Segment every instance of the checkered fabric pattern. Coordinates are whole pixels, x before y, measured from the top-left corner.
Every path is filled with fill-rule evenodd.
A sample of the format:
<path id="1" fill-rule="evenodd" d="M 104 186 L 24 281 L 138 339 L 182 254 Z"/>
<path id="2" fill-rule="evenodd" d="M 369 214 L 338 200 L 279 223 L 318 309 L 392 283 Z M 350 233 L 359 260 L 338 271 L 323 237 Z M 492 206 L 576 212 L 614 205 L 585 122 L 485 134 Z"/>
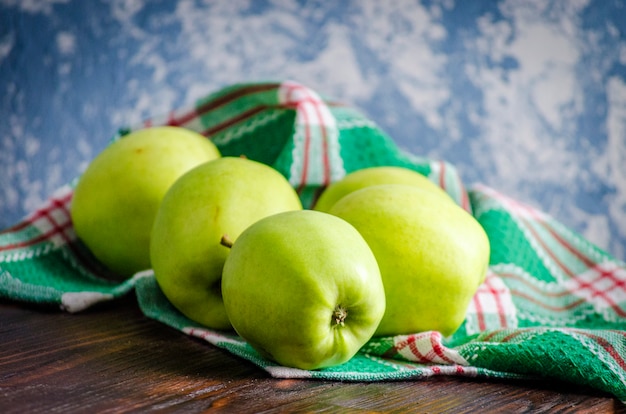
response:
<path id="1" fill-rule="evenodd" d="M 224 155 L 243 156 L 268 164 L 283 174 L 297 191 L 305 207 L 311 207 L 326 186 L 354 170 L 377 165 L 395 165 L 410 168 L 426 176 L 446 190 L 457 203 L 476 217 L 489 235 L 492 251 L 489 271 L 470 304 L 463 325 L 448 338 L 435 331 L 371 339 L 350 362 L 314 372 L 283 367 L 264 359 L 237 335 L 214 331 L 199 326 L 176 311 L 162 294 L 150 270 L 126 280 L 114 280 L 75 236 L 69 214 L 75 180 L 57 191 L 43 205 L 20 222 L 0 233 L 0 296 L 25 302 L 50 304 L 75 313 L 102 301 L 112 300 L 134 290 L 145 315 L 255 363 L 274 377 L 373 381 L 395 379 L 416 379 L 436 375 L 451 375 L 502 378 L 548 378 L 595 387 L 626 401 L 626 264 L 614 258 L 546 214 L 481 184 L 466 190 L 454 167 L 446 162 L 419 157 L 403 151 L 371 121 L 355 109 L 326 98 L 296 82 L 238 84 L 224 88 L 191 106 L 122 130 L 112 139 L 121 139 L 132 130 L 159 125 L 176 125 L 200 132 L 213 141 Z"/>

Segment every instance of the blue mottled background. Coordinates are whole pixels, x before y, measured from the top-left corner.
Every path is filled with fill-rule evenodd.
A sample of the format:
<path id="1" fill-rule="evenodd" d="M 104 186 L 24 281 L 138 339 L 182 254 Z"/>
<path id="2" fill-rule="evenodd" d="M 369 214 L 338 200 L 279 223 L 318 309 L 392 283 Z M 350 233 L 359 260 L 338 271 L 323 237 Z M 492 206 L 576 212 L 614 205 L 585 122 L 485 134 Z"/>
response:
<path id="1" fill-rule="evenodd" d="M 229 84 L 244 81 L 292 79 L 361 109 L 403 147 L 416 154 L 444 159 L 456 165 L 467 184 L 481 182 L 547 212 L 619 258 L 626 257 L 626 6 L 622 0 L 525 0 L 509 1 L 397 0 L 310 1 L 284 0 L 250 1 L 153 0 L 0 0 L 0 229 L 14 223 L 85 168 L 90 160 L 103 149 L 117 128 L 187 105 L 196 99 Z"/>

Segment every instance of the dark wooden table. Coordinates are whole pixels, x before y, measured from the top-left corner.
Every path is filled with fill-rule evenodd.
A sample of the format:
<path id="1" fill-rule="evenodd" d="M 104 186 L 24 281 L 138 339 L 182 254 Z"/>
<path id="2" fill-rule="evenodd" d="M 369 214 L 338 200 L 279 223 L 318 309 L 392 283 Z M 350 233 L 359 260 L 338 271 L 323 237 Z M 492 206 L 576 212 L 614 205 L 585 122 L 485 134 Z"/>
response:
<path id="1" fill-rule="evenodd" d="M 133 296 L 77 314 L 69 314 L 54 310 L 0 300 L 0 413 L 39 413 L 183 412 L 188 413 L 208 411 L 237 412 L 339 412 L 343 413 L 384 412 L 455 413 L 590 412 L 595 413 L 626 412 L 619 401 L 598 391 L 555 382 L 505 382 L 443 377 L 412 381 L 366 383 L 273 379 L 257 367 L 226 352 L 147 318 L 141 313 Z"/>

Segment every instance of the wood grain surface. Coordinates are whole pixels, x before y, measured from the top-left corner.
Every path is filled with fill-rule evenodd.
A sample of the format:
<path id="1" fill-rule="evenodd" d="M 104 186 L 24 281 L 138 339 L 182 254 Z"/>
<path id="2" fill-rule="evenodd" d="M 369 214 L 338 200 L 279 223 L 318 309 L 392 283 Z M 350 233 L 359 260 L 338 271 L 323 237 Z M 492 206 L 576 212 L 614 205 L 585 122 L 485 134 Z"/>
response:
<path id="1" fill-rule="evenodd" d="M 67 314 L 56 310 L 0 300 L 0 414 L 43 413 L 194 412 L 208 411 L 246 413 L 281 412 L 331 412 L 354 413 L 397 412 L 436 413 L 601 413 L 626 412 L 619 400 L 595 390 L 556 382 L 491 381 L 462 378 L 439 377 L 422 380 L 370 383 L 272 379 L 265 371 L 220 349 L 147 318 L 140 312 L 133 296 L 77 314 Z"/>

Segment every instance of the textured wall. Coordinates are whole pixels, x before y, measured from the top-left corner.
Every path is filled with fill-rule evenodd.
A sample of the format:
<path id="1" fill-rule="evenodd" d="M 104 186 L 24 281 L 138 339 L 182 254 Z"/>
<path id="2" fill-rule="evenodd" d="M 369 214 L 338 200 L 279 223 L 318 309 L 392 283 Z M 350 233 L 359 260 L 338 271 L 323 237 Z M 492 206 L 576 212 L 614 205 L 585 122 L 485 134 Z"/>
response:
<path id="1" fill-rule="evenodd" d="M 503 1 L 323 1 L 79 0 L 0 0 L 0 229 L 13 223 L 82 170 L 105 145 L 116 129 L 184 105 L 223 86 L 240 81 L 292 79 L 361 109 L 403 147 L 416 154 L 445 159 L 457 166 L 467 184 L 481 182 L 546 211 L 619 258 L 626 257 L 626 4 L 619 0 Z"/>

